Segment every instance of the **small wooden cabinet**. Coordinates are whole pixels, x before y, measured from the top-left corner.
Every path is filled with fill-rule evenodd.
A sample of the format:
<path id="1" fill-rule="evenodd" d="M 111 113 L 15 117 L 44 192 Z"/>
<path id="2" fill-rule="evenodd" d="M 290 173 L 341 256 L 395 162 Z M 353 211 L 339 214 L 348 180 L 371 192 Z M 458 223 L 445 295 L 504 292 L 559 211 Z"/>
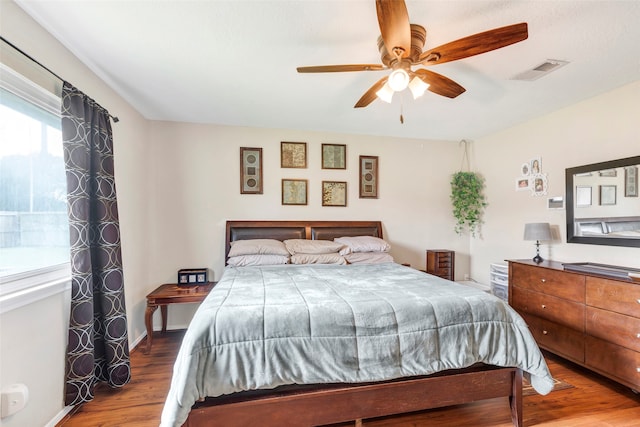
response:
<path id="1" fill-rule="evenodd" d="M 435 249 L 426 251 L 426 272 L 452 281 L 454 280 L 455 266 L 455 252 L 450 250 Z"/>
<path id="2" fill-rule="evenodd" d="M 524 317 L 540 347 L 566 358 L 636 390 L 640 390 L 640 285 L 628 280 L 603 278 L 587 273 L 565 271 L 562 263 L 550 261 L 536 264 L 528 260 L 509 261 L 509 304 Z"/>

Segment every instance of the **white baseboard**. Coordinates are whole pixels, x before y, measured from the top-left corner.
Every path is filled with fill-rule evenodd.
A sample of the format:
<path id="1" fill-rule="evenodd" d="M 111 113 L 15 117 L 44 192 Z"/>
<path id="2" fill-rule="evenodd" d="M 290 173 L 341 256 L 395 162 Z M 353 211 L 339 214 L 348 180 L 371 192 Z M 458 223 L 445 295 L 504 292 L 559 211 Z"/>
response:
<path id="1" fill-rule="evenodd" d="M 65 417 L 76 407 L 74 406 L 66 406 L 56 416 L 47 423 L 44 427 L 54 427 Z"/>

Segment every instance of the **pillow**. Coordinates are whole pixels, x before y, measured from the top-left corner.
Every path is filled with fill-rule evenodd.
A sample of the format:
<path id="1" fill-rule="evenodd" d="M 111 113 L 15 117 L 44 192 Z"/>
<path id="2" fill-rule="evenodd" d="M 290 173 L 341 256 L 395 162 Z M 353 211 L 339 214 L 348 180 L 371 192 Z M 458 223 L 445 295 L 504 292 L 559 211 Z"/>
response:
<path id="1" fill-rule="evenodd" d="M 245 255 L 277 255 L 288 256 L 289 254 L 283 242 L 273 239 L 250 239 L 246 240 L 239 240 L 231 242 L 231 248 L 228 255 L 229 257 Z"/>
<path id="2" fill-rule="evenodd" d="M 289 263 L 289 257 L 281 255 L 254 255 L 242 255 L 238 256 L 230 257 L 227 262 L 228 265 L 237 267 L 246 266 L 273 265 L 278 265 L 285 264 Z"/>
<path id="3" fill-rule="evenodd" d="M 343 256 L 349 253 L 368 252 L 390 252 L 390 245 L 385 240 L 372 236 L 353 236 L 351 237 L 343 237 L 335 238 L 334 242 L 342 243 L 347 247 L 340 252 Z"/>
<path id="4" fill-rule="evenodd" d="M 291 264 L 336 264 L 343 265 L 348 264 L 344 257 L 340 255 L 336 252 L 332 253 L 320 254 L 303 254 L 299 253 L 291 256 Z"/>
<path id="5" fill-rule="evenodd" d="M 349 264 L 374 264 L 383 263 L 394 262 L 393 258 L 389 253 L 385 252 L 358 252 L 345 255 L 344 257 Z"/>
<path id="6" fill-rule="evenodd" d="M 291 255 L 300 254 L 322 254 L 337 253 L 344 247 L 343 244 L 326 240 L 317 240 L 295 239 L 289 239 L 284 241 L 286 248 Z"/>

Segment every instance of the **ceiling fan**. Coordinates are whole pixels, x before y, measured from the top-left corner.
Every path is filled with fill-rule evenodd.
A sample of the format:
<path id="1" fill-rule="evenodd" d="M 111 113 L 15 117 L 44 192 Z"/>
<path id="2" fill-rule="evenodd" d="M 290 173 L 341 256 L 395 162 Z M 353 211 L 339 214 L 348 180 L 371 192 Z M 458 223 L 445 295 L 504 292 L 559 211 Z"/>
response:
<path id="1" fill-rule="evenodd" d="M 408 87 L 416 99 L 427 90 L 452 99 L 465 92 L 464 88 L 449 78 L 423 68 L 413 70 L 412 66 L 429 66 L 457 60 L 484 53 L 525 40 L 528 36 L 527 23 L 521 23 L 493 29 L 456 40 L 422 52 L 426 39 L 426 29 L 420 25 L 410 24 L 407 9 L 404 0 L 376 0 L 376 7 L 381 36 L 378 37 L 378 48 L 380 52 L 382 64 L 363 64 L 341 65 L 309 66 L 296 68 L 299 73 L 314 73 L 393 70 L 388 76 L 382 78 L 369 88 L 355 105 L 354 108 L 366 107 L 378 97 L 390 103 L 393 94 Z"/>

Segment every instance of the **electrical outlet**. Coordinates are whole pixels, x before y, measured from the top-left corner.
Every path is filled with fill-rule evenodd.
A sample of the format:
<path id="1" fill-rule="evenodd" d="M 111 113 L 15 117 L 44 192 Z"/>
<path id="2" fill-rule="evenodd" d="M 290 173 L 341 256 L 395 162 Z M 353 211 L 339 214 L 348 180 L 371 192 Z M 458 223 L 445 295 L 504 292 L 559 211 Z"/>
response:
<path id="1" fill-rule="evenodd" d="M 3 389 L 0 394 L 0 418 L 3 418 L 13 414 L 24 408 L 27 403 L 29 396 L 29 394 L 27 386 L 23 384 L 15 384 Z"/>

